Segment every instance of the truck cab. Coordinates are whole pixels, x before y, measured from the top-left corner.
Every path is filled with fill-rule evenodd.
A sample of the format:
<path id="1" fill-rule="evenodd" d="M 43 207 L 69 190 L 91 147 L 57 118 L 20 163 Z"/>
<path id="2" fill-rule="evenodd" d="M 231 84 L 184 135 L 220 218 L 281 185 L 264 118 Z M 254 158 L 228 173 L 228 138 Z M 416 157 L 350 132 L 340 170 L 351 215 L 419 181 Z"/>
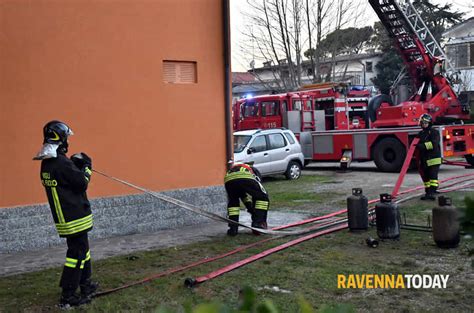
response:
<path id="1" fill-rule="evenodd" d="M 367 111 L 370 95 L 370 91 L 362 86 L 350 86 L 340 83 L 326 83 L 306 86 L 297 91 L 283 94 L 265 95 L 238 100 L 233 110 L 234 118 L 234 130 L 241 130 L 261 128 L 261 129 L 286 127 L 297 133 L 308 131 L 339 130 L 366 129 L 370 127 Z"/>
<path id="2" fill-rule="evenodd" d="M 310 111 L 314 108 L 312 102 L 309 96 L 295 92 L 290 93 L 259 96 L 238 100 L 234 106 L 233 112 L 234 116 L 234 130 L 262 129 L 277 128 L 284 127 L 286 122 L 284 117 L 288 111 Z"/>

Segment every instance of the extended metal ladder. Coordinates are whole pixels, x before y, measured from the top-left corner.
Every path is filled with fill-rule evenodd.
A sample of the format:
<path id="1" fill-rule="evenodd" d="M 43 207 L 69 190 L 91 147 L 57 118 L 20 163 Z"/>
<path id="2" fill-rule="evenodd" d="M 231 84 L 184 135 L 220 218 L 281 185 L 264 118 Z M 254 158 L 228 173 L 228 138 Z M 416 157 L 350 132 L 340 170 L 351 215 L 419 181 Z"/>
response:
<path id="1" fill-rule="evenodd" d="M 449 60 L 443 50 L 430 31 L 418 13 L 413 5 L 410 1 L 406 1 L 401 7 L 403 12 L 407 19 L 410 25 L 424 45 L 426 49 L 432 56 L 443 59 L 445 60 L 446 68 L 446 72 L 451 74 L 455 72 L 454 67 Z"/>
<path id="2" fill-rule="evenodd" d="M 444 52 L 429 30 L 424 22 L 413 6 L 409 1 L 405 1 L 403 5 L 399 5 L 396 0 L 368 0 L 371 5 L 389 34 L 390 38 L 394 39 L 398 49 L 407 66 L 407 71 L 418 89 L 422 83 L 419 77 L 419 70 L 432 65 L 428 61 L 427 63 L 426 54 L 431 60 L 435 57 L 444 59 L 447 66 L 447 71 L 453 73 L 456 71 L 447 58 Z M 397 78 L 392 88 L 402 81 L 404 75 L 402 72 Z"/>

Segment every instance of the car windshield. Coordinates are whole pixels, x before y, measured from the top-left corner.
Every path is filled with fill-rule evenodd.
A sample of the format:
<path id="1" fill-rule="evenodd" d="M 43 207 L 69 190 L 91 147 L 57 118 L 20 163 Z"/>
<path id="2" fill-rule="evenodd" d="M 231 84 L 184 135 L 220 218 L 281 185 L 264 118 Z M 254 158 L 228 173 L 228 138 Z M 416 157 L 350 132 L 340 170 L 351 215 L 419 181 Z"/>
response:
<path id="1" fill-rule="evenodd" d="M 248 143 L 251 138 L 251 136 L 238 135 L 234 135 L 234 152 L 237 153 L 243 151 L 243 150 Z"/>

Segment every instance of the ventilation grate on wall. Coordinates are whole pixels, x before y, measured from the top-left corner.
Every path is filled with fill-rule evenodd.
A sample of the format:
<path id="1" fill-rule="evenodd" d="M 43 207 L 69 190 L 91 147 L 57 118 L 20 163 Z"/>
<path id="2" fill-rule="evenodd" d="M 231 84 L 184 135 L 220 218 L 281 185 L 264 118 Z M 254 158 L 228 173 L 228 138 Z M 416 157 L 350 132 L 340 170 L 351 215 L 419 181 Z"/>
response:
<path id="1" fill-rule="evenodd" d="M 175 61 L 163 60 L 163 80 L 165 83 L 190 84 L 197 83 L 197 62 L 191 61 Z"/>

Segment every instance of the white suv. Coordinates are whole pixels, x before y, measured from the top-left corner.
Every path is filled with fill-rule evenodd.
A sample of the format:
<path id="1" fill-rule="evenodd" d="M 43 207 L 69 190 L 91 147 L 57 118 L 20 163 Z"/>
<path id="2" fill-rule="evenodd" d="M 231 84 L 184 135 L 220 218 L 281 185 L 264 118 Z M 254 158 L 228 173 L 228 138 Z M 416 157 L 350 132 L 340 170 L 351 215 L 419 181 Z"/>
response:
<path id="1" fill-rule="evenodd" d="M 262 130 L 253 130 L 239 131 L 234 133 L 234 162 L 253 163 L 254 168 L 256 168 L 262 177 L 275 174 L 284 174 L 286 178 L 291 180 L 300 178 L 304 162 L 304 157 L 302 153 L 301 147 L 292 131 L 285 129 L 268 129 Z"/>

